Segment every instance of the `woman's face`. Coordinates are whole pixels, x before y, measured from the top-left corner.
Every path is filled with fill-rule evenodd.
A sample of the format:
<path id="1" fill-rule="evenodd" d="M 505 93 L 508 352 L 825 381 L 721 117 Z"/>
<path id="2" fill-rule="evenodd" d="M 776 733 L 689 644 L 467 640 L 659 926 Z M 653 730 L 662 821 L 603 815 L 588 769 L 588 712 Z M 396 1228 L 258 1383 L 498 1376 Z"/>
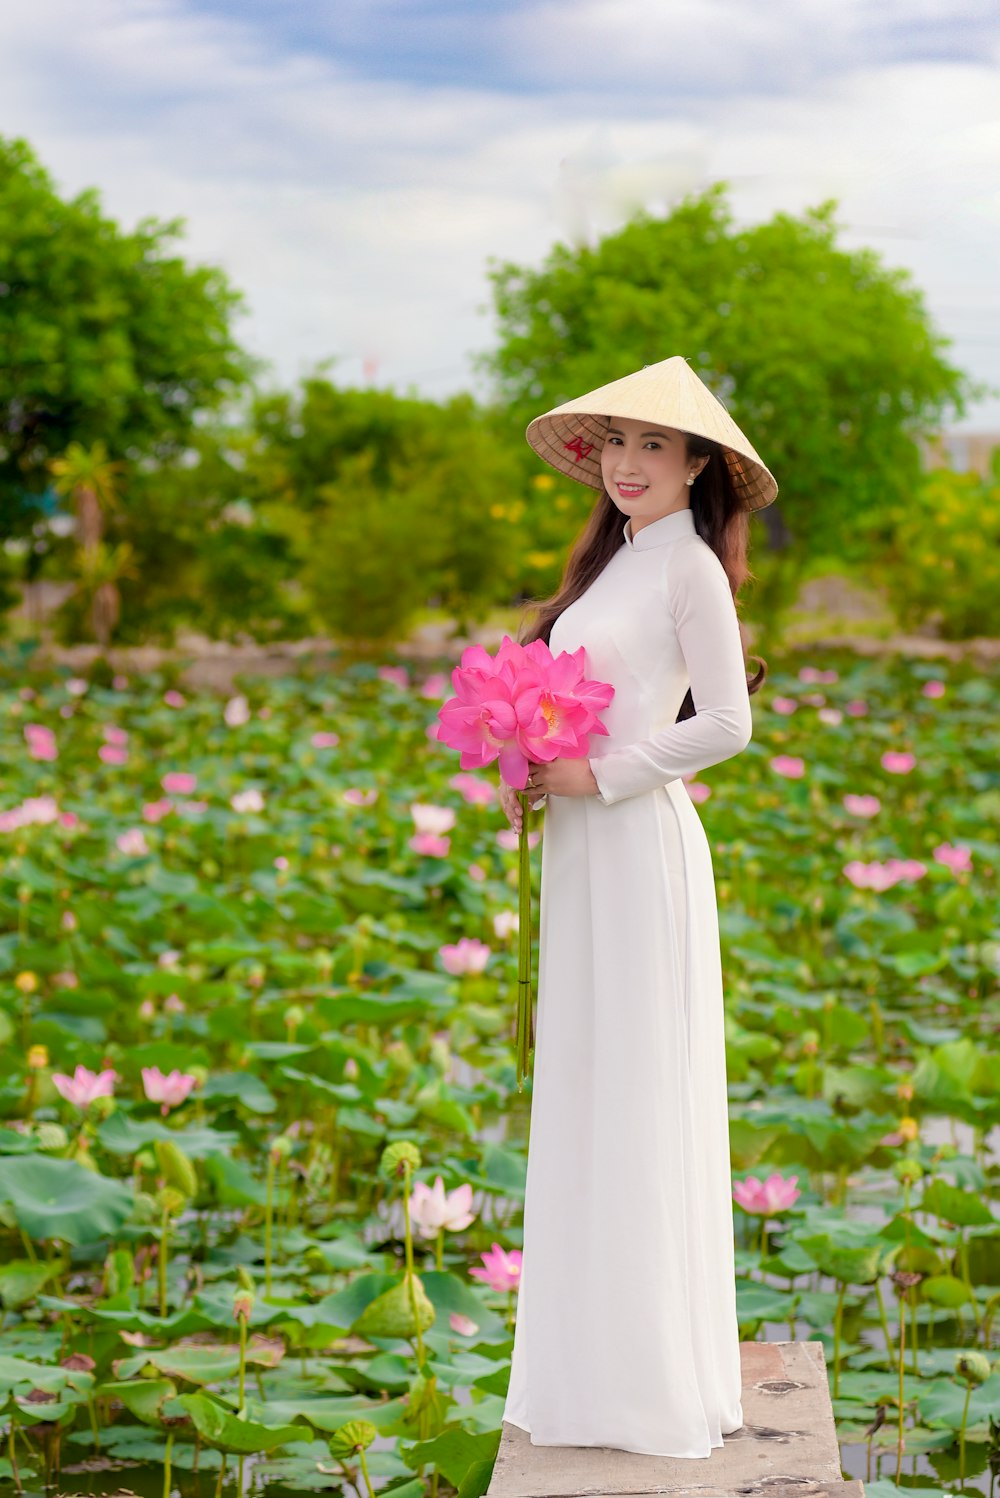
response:
<path id="1" fill-rule="evenodd" d="M 634 419 L 612 418 L 601 456 L 602 476 L 608 493 L 620 511 L 633 519 L 633 534 L 642 526 L 675 510 L 690 507 L 687 477 L 698 475 L 708 458 L 688 458 L 684 433 L 676 429 Z"/>

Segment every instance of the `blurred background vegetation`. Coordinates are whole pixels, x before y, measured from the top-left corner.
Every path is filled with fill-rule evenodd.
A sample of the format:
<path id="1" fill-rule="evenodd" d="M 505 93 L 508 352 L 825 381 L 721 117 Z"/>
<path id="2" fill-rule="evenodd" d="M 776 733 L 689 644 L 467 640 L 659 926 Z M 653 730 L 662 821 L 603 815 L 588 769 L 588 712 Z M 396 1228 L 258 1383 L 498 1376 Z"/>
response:
<path id="1" fill-rule="evenodd" d="M 172 644 L 181 631 L 229 640 L 328 637 L 360 644 L 396 641 L 434 617 L 464 633 L 556 587 L 568 548 L 593 505 L 594 493 L 547 471 L 522 440 L 529 418 L 570 396 L 681 351 L 744 427 L 780 481 L 780 499 L 753 521 L 752 583 L 740 610 L 761 639 L 776 636 L 810 578 L 832 576 L 869 591 L 886 606 L 889 625 L 957 639 L 1000 632 L 1000 452 L 977 473 L 931 462 L 934 441 L 982 392 L 951 362 L 916 285 L 872 251 L 840 248 L 835 203 L 745 229 L 734 225 L 723 184 L 683 200 L 665 217 L 640 216 L 592 247 L 555 247 L 541 266 L 493 266 L 497 346 L 480 361 L 494 395 L 488 404 L 463 394 L 444 401 L 338 386 L 328 363 L 289 391 L 264 388 L 262 364 L 241 349 L 234 330 L 243 299 L 219 268 L 187 265 L 178 249 L 183 223 L 146 220 L 129 233 L 105 216 L 93 190 L 65 202 L 25 140 L 0 140 L 0 630 L 28 636 L 44 627 L 61 643 Z"/>

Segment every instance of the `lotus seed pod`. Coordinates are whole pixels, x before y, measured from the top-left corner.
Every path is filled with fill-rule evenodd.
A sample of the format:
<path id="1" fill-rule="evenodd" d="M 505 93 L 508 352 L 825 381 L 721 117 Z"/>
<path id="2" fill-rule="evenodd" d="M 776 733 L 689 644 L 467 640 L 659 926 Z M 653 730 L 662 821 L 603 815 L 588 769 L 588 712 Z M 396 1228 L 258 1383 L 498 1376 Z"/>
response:
<path id="1" fill-rule="evenodd" d="M 39 1149 L 43 1151 L 57 1151 L 65 1149 L 68 1143 L 68 1135 L 66 1130 L 59 1124 L 52 1122 L 42 1122 L 35 1125 L 35 1135 Z"/>
<path id="2" fill-rule="evenodd" d="M 907 1157 L 896 1162 L 894 1166 L 894 1173 L 901 1182 L 908 1180 L 913 1184 L 921 1179 L 924 1173 L 923 1167 L 918 1160 L 911 1157 Z"/>
<path id="3" fill-rule="evenodd" d="M 400 1283 L 373 1299 L 350 1328 L 351 1332 L 363 1337 L 394 1338 L 412 1338 L 416 1336 L 418 1322 L 421 1333 L 433 1325 L 436 1313 L 419 1277 L 415 1273 L 412 1277 L 412 1299 L 416 1306 L 417 1318 L 415 1322 L 410 1290 L 405 1277 Z"/>

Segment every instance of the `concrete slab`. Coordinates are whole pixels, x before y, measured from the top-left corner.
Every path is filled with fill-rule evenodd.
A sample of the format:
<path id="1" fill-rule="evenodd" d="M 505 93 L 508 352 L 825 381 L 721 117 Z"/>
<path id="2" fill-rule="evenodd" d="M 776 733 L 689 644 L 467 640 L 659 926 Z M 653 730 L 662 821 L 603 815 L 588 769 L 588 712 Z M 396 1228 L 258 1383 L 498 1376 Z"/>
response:
<path id="1" fill-rule="evenodd" d="M 741 1343 L 743 1427 L 704 1459 L 656 1457 L 601 1447 L 534 1446 L 528 1433 L 506 1422 L 487 1498 L 636 1498 L 640 1495 L 672 1494 L 682 1498 L 817 1498 L 864 1498 L 861 1482 L 843 1482 L 822 1342 L 816 1341 Z"/>

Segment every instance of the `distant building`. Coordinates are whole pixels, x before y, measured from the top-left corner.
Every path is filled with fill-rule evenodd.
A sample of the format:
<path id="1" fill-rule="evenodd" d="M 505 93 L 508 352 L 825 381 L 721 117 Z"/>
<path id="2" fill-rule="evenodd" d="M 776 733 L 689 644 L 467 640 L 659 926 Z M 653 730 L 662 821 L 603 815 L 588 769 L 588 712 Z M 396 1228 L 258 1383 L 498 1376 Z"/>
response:
<path id="1" fill-rule="evenodd" d="M 921 444 L 924 461 L 928 467 L 949 467 L 958 471 L 975 471 L 985 478 L 990 476 L 993 471 L 993 456 L 1000 448 L 1000 431 L 988 432 L 946 432 Z"/>

